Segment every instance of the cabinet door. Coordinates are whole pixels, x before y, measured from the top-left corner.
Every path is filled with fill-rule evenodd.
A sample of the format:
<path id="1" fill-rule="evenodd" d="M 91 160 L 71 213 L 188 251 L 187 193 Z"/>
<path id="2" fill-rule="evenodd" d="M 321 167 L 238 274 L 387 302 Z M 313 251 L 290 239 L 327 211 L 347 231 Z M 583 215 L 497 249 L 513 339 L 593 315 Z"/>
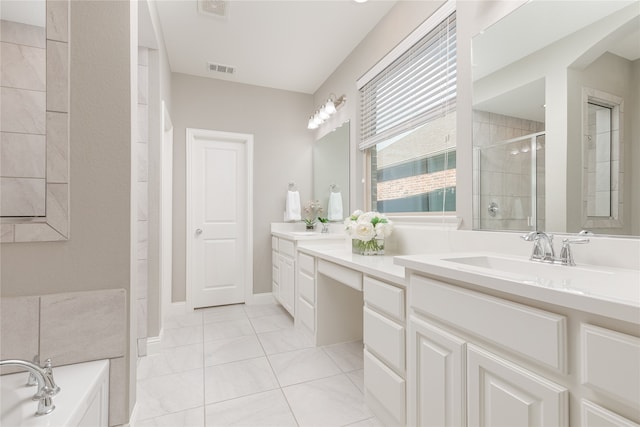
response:
<path id="1" fill-rule="evenodd" d="M 409 334 L 409 351 L 407 382 L 408 388 L 408 426 L 462 426 L 466 423 L 465 406 L 465 341 L 411 314 L 408 322 Z"/>
<path id="2" fill-rule="evenodd" d="M 639 425 L 630 420 L 623 417 L 596 404 L 587 400 L 582 400 L 581 409 L 581 425 L 585 427 L 639 427 Z"/>
<path id="3" fill-rule="evenodd" d="M 548 427 L 568 425 L 568 390 L 512 363 L 502 359 L 472 344 L 468 344 L 467 356 L 468 416 L 468 426 L 543 426 Z"/>
<path id="4" fill-rule="evenodd" d="M 280 302 L 290 314 L 294 314 L 295 291 L 294 288 L 295 273 L 294 262 L 292 258 L 286 256 L 280 255 L 279 260 L 279 276 L 280 280 L 279 285 L 279 300 Z"/>

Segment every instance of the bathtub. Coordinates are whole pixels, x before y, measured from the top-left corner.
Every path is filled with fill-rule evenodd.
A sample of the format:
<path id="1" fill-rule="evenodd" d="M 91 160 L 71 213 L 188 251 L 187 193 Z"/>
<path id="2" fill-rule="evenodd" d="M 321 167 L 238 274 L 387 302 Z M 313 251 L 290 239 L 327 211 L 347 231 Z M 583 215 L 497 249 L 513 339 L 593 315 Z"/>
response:
<path id="1" fill-rule="evenodd" d="M 4 426 L 55 427 L 95 426 L 108 427 L 109 360 L 94 361 L 58 367 L 53 368 L 54 378 L 61 391 L 52 398 L 56 409 L 49 414 L 40 416 L 34 415 L 39 402 L 31 400 L 37 388 L 25 386 L 28 373 L 19 373 L 0 376 L 0 425 Z"/>

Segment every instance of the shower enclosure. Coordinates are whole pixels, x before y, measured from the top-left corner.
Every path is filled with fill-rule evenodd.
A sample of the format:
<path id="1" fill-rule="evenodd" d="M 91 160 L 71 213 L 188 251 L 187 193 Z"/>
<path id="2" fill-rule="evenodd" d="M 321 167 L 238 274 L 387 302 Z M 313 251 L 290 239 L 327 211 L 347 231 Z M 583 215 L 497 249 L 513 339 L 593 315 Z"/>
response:
<path id="1" fill-rule="evenodd" d="M 483 146 L 474 146 L 474 228 L 488 230 L 543 230 L 545 225 L 545 132 L 537 132 Z"/>

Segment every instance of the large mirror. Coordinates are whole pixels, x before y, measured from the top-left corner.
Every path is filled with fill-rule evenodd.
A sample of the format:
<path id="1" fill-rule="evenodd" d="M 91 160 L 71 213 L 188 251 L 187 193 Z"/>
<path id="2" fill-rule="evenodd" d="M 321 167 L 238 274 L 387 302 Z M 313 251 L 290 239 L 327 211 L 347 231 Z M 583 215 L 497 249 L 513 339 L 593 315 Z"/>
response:
<path id="1" fill-rule="evenodd" d="M 590 0 L 562 1 L 531 0 L 473 38 L 473 68 L 474 229 L 491 230 L 541 230 L 560 233 L 576 233 L 583 229 L 606 235 L 640 235 L 640 94 L 640 0 L 594 1 Z"/>
<path id="2" fill-rule="evenodd" d="M 350 215 L 349 202 L 349 145 L 350 125 L 347 121 L 315 142 L 313 150 L 313 189 L 314 199 L 319 201 L 324 213 L 323 215 L 333 222 L 342 222 L 345 217 Z"/>
<path id="3" fill-rule="evenodd" d="M 65 240 L 69 237 L 69 95 L 68 0 L 3 0 L 0 10 L 0 53 L 1 57 L 0 80 L 0 199 L 1 239 L 2 243 Z"/>

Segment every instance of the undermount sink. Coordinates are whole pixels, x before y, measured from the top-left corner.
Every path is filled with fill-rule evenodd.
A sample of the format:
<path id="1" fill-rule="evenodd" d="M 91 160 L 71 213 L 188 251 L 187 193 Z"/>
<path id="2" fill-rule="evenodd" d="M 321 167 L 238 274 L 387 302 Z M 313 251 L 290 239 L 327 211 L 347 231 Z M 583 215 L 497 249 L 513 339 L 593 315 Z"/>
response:
<path id="1" fill-rule="evenodd" d="M 563 280 L 570 279 L 579 280 L 586 275 L 593 279 L 593 275 L 600 276 L 603 280 L 609 277 L 614 273 L 595 267 L 569 266 L 558 264 L 539 262 L 526 259 L 503 257 L 495 255 L 482 255 L 478 256 L 469 256 L 446 258 L 442 258 L 443 261 L 453 262 L 481 268 L 491 269 L 497 272 L 501 272 L 518 275 L 533 276 L 537 278 L 547 278 L 553 280 Z"/>
<path id="2" fill-rule="evenodd" d="M 485 254 L 481 255 L 470 255 L 447 257 L 442 257 L 441 261 L 452 263 L 462 269 L 518 282 L 552 288 L 579 294 L 597 295 L 618 300 L 635 301 L 640 302 L 640 288 L 638 284 L 639 274 L 631 270 L 626 270 L 607 267 L 593 266 L 571 266 L 533 261 L 526 258 L 511 257 L 494 254 Z"/>

